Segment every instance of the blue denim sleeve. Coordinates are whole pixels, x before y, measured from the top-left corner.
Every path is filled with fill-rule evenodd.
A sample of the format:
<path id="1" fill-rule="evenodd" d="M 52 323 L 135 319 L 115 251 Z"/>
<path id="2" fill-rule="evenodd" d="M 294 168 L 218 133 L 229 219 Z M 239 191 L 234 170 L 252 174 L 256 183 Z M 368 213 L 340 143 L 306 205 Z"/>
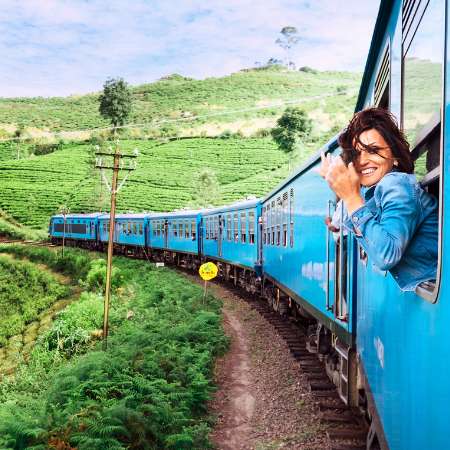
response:
<path id="1" fill-rule="evenodd" d="M 384 179 L 377 185 L 374 195 L 380 202 L 378 216 L 376 218 L 366 205 L 364 205 L 352 213 L 344 222 L 344 226 L 354 233 L 356 238 L 376 266 L 382 270 L 388 270 L 395 266 L 401 259 L 405 250 L 414 234 L 419 220 L 419 205 L 414 187 L 406 178 L 396 176 Z"/>

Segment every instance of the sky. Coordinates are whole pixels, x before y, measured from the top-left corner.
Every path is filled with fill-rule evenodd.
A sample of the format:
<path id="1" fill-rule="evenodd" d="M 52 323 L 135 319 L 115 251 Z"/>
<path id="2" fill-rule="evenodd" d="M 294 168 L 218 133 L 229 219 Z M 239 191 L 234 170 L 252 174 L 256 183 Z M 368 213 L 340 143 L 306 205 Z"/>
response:
<path id="1" fill-rule="evenodd" d="M 148 83 L 173 73 L 198 79 L 223 76 L 243 69 L 255 66 L 255 62 L 265 62 L 270 58 L 285 59 L 285 51 L 275 42 L 284 26 L 296 26 L 300 39 L 291 56 L 297 67 L 308 66 L 321 70 L 338 70 L 363 71 L 379 5 L 377 0 L 215 0 L 0 0 L 0 97 L 45 96 L 68 96 L 100 91 L 107 77 L 122 77 L 132 85 Z"/>

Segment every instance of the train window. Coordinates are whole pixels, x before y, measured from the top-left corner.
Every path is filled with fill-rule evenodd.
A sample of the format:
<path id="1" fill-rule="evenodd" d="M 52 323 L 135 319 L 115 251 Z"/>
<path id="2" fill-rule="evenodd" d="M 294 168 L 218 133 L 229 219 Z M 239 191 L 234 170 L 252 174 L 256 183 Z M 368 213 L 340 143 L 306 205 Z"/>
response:
<path id="1" fill-rule="evenodd" d="M 181 221 L 178 222 L 179 230 L 178 237 L 181 238 L 183 238 L 183 222 Z"/>
<path id="2" fill-rule="evenodd" d="M 194 219 L 191 223 L 191 232 L 192 240 L 196 240 L 196 222 Z"/>
<path id="3" fill-rule="evenodd" d="M 290 247 L 292 248 L 294 244 L 294 190 L 292 187 L 290 190 L 290 204 L 289 208 L 290 224 Z"/>
<path id="4" fill-rule="evenodd" d="M 127 225 L 128 230 L 128 234 L 131 234 L 132 230 L 132 227 L 131 222 L 128 222 Z"/>
<path id="5" fill-rule="evenodd" d="M 173 236 L 176 237 L 178 236 L 178 224 L 175 220 L 172 224 L 173 230 Z"/>
<path id="6" fill-rule="evenodd" d="M 246 243 L 247 231 L 247 216 L 245 212 L 241 212 L 240 222 L 241 226 L 241 241 L 242 243 Z"/>
<path id="7" fill-rule="evenodd" d="M 206 218 L 205 221 L 205 235 L 206 239 L 209 239 L 209 218 Z"/>
<path id="8" fill-rule="evenodd" d="M 443 68 L 445 33 L 443 12 L 445 9 L 444 0 L 421 1 L 409 2 L 414 4 L 404 6 L 403 27 L 404 31 L 403 40 L 403 66 L 402 119 L 403 129 L 413 149 L 412 153 L 415 160 L 415 172 L 419 180 L 438 167 L 440 163 L 440 128 L 443 85 Z M 439 175 L 437 169 L 430 180 L 425 180 L 427 184 L 432 184 L 428 181 L 436 181 Z M 437 183 L 432 188 L 437 195 Z"/>
<path id="9" fill-rule="evenodd" d="M 287 233 L 288 211 L 288 192 L 284 192 L 286 193 L 283 193 L 282 202 L 282 228 L 283 226 L 282 233 L 282 244 L 285 248 L 287 245 Z"/>
<path id="10" fill-rule="evenodd" d="M 219 216 L 215 216 L 215 227 L 214 238 L 217 240 L 219 236 Z"/>
<path id="11" fill-rule="evenodd" d="M 254 211 L 250 211 L 248 214 L 249 226 L 249 242 L 250 244 L 254 244 L 255 242 L 255 215 Z"/>
<path id="12" fill-rule="evenodd" d="M 226 224 L 227 230 L 227 240 L 230 241 L 232 240 L 232 236 L 231 221 L 231 214 L 227 214 Z"/>
<path id="13" fill-rule="evenodd" d="M 439 179 L 441 171 L 441 127 L 443 88 L 443 73 L 445 49 L 445 14 L 446 2 L 442 0 L 405 0 L 403 4 L 403 29 L 402 44 L 403 48 L 402 85 L 402 122 L 403 130 L 412 148 L 411 152 L 415 163 L 415 173 L 424 188 L 437 197 L 441 194 L 439 190 Z M 423 286 L 419 286 L 416 292 L 425 299 L 431 302 L 436 301 L 437 283 L 428 283 Z"/>
<path id="14" fill-rule="evenodd" d="M 137 229 L 137 225 L 135 221 L 133 224 L 133 234 L 137 235 L 138 233 Z"/>
<path id="15" fill-rule="evenodd" d="M 262 211 L 262 235 L 263 245 L 267 244 L 266 243 L 266 233 L 265 235 L 266 229 L 266 218 L 265 216 L 266 212 L 266 208 L 267 207 L 263 206 Z M 250 219 L 249 220 L 250 222 Z"/>
<path id="16" fill-rule="evenodd" d="M 374 95 L 374 104 L 380 108 L 389 109 L 390 103 L 390 58 L 389 43 L 388 43 L 384 52 L 378 71 L 375 82 Z"/>
<path id="17" fill-rule="evenodd" d="M 143 224 L 141 223 L 139 223 L 139 234 L 142 235 L 143 235 Z"/>
<path id="18" fill-rule="evenodd" d="M 238 242 L 239 236 L 238 218 L 238 214 L 236 213 L 234 213 L 233 218 L 233 230 L 234 242 Z"/>
<path id="19" fill-rule="evenodd" d="M 276 209 L 276 245 L 279 246 L 281 242 L 281 228 L 282 208 L 282 202 L 280 197 L 277 198 Z"/>
<path id="20" fill-rule="evenodd" d="M 190 238 L 190 231 L 189 222 L 187 219 L 185 222 L 185 238 Z"/>

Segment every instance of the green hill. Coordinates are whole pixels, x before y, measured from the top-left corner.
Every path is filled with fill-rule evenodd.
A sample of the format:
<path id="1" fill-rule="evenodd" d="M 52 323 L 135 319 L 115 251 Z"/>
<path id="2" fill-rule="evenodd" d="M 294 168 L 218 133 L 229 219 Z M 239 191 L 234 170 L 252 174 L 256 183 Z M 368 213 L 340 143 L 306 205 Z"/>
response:
<path id="1" fill-rule="evenodd" d="M 361 75 L 353 73 L 288 71 L 275 67 L 270 69 L 242 71 L 222 78 L 210 78 L 203 80 L 195 80 L 173 75 L 154 83 L 133 87 L 134 110 L 129 123 L 146 124 L 145 132 L 151 133 L 154 126 L 165 127 L 169 134 L 188 128 L 195 127 L 207 134 L 210 130 L 206 125 L 230 123 L 234 131 L 239 127 L 245 127 L 245 122 L 252 122 L 251 127 L 263 128 L 272 123 L 284 108 L 284 102 L 301 101 L 306 109 L 315 118 L 321 121 L 321 128 L 326 129 L 342 123 L 343 117 L 347 118 L 353 110 Z M 109 125 L 98 113 L 98 94 L 63 98 L 0 98 L 0 127 L 5 135 L 13 132 L 16 126 L 29 127 L 31 134 L 37 130 L 68 131 L 90 129 Z"/>
<path id="2" fill-rule="evenodd" d="M 135 123 L 154 123 L 142 128 L 132 128 L 120 134 L 122 151 L 139 150 L 138 167 L 124 185 L 118 198 L 118 211 L 158 211 L 227 203 L 250 195 L 263 196 L 333 134 L 343 126 L 353 112 L 360 75 L 349 73 L 323 72 L 290 72 L 276 69 L 243 71 L 226 77 L 196 80 L 175 76 L 150 84 L 134 87 L 135 111 L 131 121 Z M 3 135 L 11 134 L 18 123 L 25 128 L 26 142 L 0 142 L 0 209 L 9 220 L 0 219 L 0 233 L 7 234 L 12 224 L 18 234 L 22 232 L 18 227 L 23 226 L 43 230 L 49 219 L 64 204 L 73 212 L 108 210 L 108 194 L 98 171 L 94 169 L 95 151 L 93 143 L 102 141 L 102 136 L 83 142 L 78 138 L 90 138 L 89 134 L 69 131 L 106 125 L 97 112 L 97 96 L 87 95 L 82 97 L 56 98 L 0 99 L 0 123 L 5 123 Z M 270 138 L 259 137 L 237 138 L 229 135 L 265 136 L 285 108 L 287 102 L 300 103 L 313 120 L 313 132 L 290 158 L 278 149 Z M 212 178 L 213 187 L 208 193 L 198 180 L 204 171 Z M 45 142 L 42 137 L 59 130 L 65 130 L 64 140 Z M 182 135 L 183 139 L 160 139 L 165 136 Z M 219 135 L 228 139 L 211 138 L 207 135 Z M 158 135 L 159 139 L 148 139 Z"/>

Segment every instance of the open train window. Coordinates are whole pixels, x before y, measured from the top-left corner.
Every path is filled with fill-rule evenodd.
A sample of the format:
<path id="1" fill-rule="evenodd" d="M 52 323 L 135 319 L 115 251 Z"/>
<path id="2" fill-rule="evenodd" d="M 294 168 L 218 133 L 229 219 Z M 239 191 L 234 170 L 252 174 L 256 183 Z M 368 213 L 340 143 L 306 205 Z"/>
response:
<path id="1" fill-rule="evenodd" d="M 234 213 L 233 220 L 234 243 L 239 241 L 239 237 L 238 218 L 238 213 Z"/>
<path id="2" fill-rule="evenodd" d="M 196 222 L 194 219 L 191 223 L 191 230 L 192 240 L 196 240 Z"/>
<path id="3" fill-rule="evenodd" d="M 441 172 L 441 127 L 443 88 L 443 73 L 445 30 L 445 0 L 405 0 L 403 4 L 402 17 L 402 53 L 403 57 L 402 74 L 402 128 L 411 146 L 411 150 L 415 163 L 415 173 L 423 187 L 439 199 L 440 195 L 439 179 Z M 428 301 L 435 302 L 435 283 L 422 284 L 416 292 Z"/>
<path id="4" fill-rule="evenodd" d="M 241 241 L 242 243 L 246 243 L 247 231 L 247 217 L 246 212 L 241 212 L 240 223 L 241 221 Z"/>
<path id="5" fill-rule="evenodd" d="M 254 211 L 249 211 L 248 215 L 249 225 L 249 242 L 250 244 L 254 244 L 255 242 L 255 215 Z"/>

